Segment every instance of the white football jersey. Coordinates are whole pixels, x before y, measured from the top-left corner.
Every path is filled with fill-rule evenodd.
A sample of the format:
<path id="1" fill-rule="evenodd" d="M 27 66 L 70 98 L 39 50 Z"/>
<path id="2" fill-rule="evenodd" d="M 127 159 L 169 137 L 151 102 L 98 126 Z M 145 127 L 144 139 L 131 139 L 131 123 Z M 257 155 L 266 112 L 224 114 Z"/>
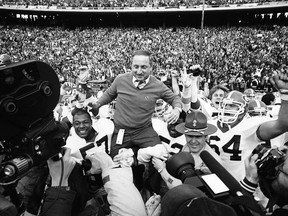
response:
<path id="1" fill-rule="evenodd" d="M 110 152 L 111 140 L 114 129 L 114 123 L 109 119 L 105 118 L 101 118 L 98 120 L 94 120 L 93 118 L 93 122 L 92 126 L 98 133 L 94 143 L 90 142 L 91 143 L 87 143 L 84 138 L 79 137 L 76 133 L 74 128 L 73 126 L 70 130 L 70 136 L 67 138 L 65 147 L 67 147 L 71 149 L 71 156 L 75 158 L 77 162 L 82 163 L 80 162 L 84 159 L 84 155 L 96 152 L 104 152 L 108 153 Z"/>
<path id="2" fill-rule="evenodd" d="M 218 129 L 215 133 L 210 136 L 210 145 L 220 156 L 223 162 L 223 166 L 239 181 L 245 177 L 245 168 L 244 161 L 252 152 L 258 144 L 265 144 L 270 147 L 273 146 L 280 146 L 284 144 L 286 139 L 286 134 L 281 135 L 267 142 L 261 140 L 257 137 L 256 132 L 260 124 L 261 124 L 267 121 L 271 121 L 271 118 L 264 116 L 254 116 L 256 117 L 245 118 L 237 125 L 232 128 L 226 128 L 221 127 L 221 123 L 216 120 L 212 120 L 210 123 L 214 124 Z"/>
<path id="3" fill-rule="evenodd" d="M 157 118 L 152 118 L 152 125 L 154 129 L 158 134 L 159 135 L 162 142 L 168 144 L 173 148 L 181 150 L 186 143 L 186 139 L 184 134 L 183 136 L 183 134 L 179 136 L 174 138 L 170 136 L 169 132 L 167 128 L 167 122 Z"/>

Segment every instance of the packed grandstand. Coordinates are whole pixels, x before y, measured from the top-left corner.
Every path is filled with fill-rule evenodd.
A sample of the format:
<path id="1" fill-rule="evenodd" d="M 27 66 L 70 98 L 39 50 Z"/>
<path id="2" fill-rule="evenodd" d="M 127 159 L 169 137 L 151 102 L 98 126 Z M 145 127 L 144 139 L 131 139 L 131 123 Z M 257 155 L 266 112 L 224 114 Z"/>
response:
<path id="1" fill-rule="evenodd" d="M 131 58 L 136 51 L 147 50 L 151 53 L 152 75 L 169 87 L 184 102 L 178 116 L 184 125 L 185 117 L 200 110 L 205 114 L 204 120 L 206 133 L 212 123 L 223 129 L 230 131 L 228 142 L 218 144 L 221 150 L 210 143 L 218 141 L 215 137 L 207 142 L 215 155 L 225 152 L 230 146 L 241 143 L 239 136 L 250 142 L 250 126 L 258 134 L 260 126 L 255 123 L 277 120 L 281 99 L 287 99 L 271 81 L 272 74 L 276 71 L 283 74 L 288 68 L 288 22 L 287 11 L 280 10 L 260 12 L 257 8 L 264 5 L 275 6 L 288 5 L 285 1 L 225 0 L 205 1 L 205 8 L 217 8 L 221 11 L 221 19 L 227 18 L 224 25 L 205 25 L 200 18 L 204 10 L 203 1 L 177 0 L 128 0 L 56 0 L 52 1 L 42 0 L 21 1 L 11 0 L 1 0 L 0 10 L 5 11 L 0 17 L 0 70 L 10 74 L 4 68 L 14 63 L 30 60 L 45 62 L 54 70 L 58 77 L 60 85 L 60 100 L 53 112 L 53 119 L 70 122 L 69 141 L 73 139 L 85 147 L 89 141 L 79 138 L 84 129 L 78 129 L 90 119 L 96 133 L 95 140 L 88 143 L 99 147 L 108 154 L 109 151 L 96 141 L 96 136 L 107 133 L 110 145 L 114 127 L 114 114 L 117 107 L 117 99 L 102 106 L 96 113 L 91 111 L 108 88 L 111 95 L 118 95 L 109 88 L 118 75 L 133 73 Z M 67 11 L 75 9 L 103 12 L 111 9 L 129 11 L 141 8 L 146 10 L 161 9 L 160 17 L 170 9 L 183 20 L 177 11 L 194 8 L 198 9 L 197 17 L 195 25 L 183 25 L 163 19 L 157 27 L 141 24 L 152 21 L 143 14 L 136 14 L 141 23 L 123 27 L 126 20 L 121 20 L 121 15 L 117 14 L 110 23 L 117 20 L 117 24 L 111 26 L 108 22 L 99 24 L 101 18 L 91 18 L 88 26 L 79 19 L 75 25 L 71 25 Z M 175 144 L 182 149 L 187 145 L 184 134 L 171 134 L 167 117 L 171 112 L 172 106 L 162 100 L 155 100 L 151 124 L 165 143 Z M 87 198 L 87 205 L 94 211 L 94 215 L 112 215 L 116 212 L 123 216 L 136 205 L 125 203 L 115 211 L 113 202 L 109 203 L 109 194 L 104 190 L 110 180 L 104 178 L 102 187 L 94 189 L 89 201 L 81 187 L 77 192 L 81 201 Z M 234 99 L 240 106 L 236 118 L 240 118 L 237 130 L 233 131 L 230 122 L 217 121 L 223 117 L 225 108 L 229 107 L 228 102 Z M 32 184 L 35 173 L 31 172 L 19 182 L 17 188 L 24 198 L 20 208 L 16 205 L 17 210 L 24 212 L 33 209 L 34 215 L 38 215 L 26 199 L 27 191 L 26 185 Z M 222 16 L 227 7 L 250 7 L 257 11 L 247 18 L 245 14 L 230 26 L 229 17 Z M 142 184 L 137 185 L 141 196 L 146 204 L 146 214 L 152 216 L 147 209 L 160 201 L 159 197 L 148 205 L 149 199 L 156 199 L 155 191 Z M 120 162 L 113 169 L 133 166 L 134 153 L 126 149 L 122 149 Z M 266 207 L 267 199 L 259 188 L 253 195 L 262 208 Z M 148 173 L 139 173 L 138 167 L 134 173 L 135 182 L 148 179 Z M 164 161 L 152 161 L 153 150 L 149 159 L 160 175 L 166 167 L 156 168 Z M 185 88 L 191 87 L 193 82 L 197 83 L 187 104 Z M 4 186 L 0 184 L 0 202 L 3 197 L 12 202 Z M 187 75 L 187 70 L 196 65 L 201 73 L 195 76 Z M 88 120 L 77 122 L 74 116 L 87 114 L 92 105 Z M 287 145 L 287 135 L 285 134 L 278 143 L 276 147 Z M 156 190 L 163 198 L 166 192 L 162 183 Z M 117 185 L 121 195 L 133 191 Z M 245 206 L 245 214 L 240 207 L 239 215 L 246 215 L 248 211 Z M 198 157 L 199 167 L 206 165 Z M 8 81 L 0 76 L 0 82 L 10 83 Z M 162 144 L 163 152 L 167 150 L 167 145 Z M 239 163 L 244 163 L 244 158 L 237 159 Z M 160 215 L 160 210 L 155 210 L 154 215 Z M 195 104 L 199 105 L 196 111 L 192 108 Z M 90 178 L 89 183 L 100 180 Z M 0 139 L 0 144 L 5 145 L 6 141 Z M 80 153 L 80 149 L 75 150 L 82 160 Z M 74 10 L 73 20 L 78 17 Z M 53 205 L 58 202 L 59 193 Z M 37 212 L 42 204 L 38 202 Z M 230 157 L 238 157 L 239 152 Z M 57 9 L 61 9 L 61 13 L 57 14 Z M 183 109 L 189 103 L 188 110 Z M 220 137 L 220 128 L 216 134 Z M 168 178 L 168 184 L 174 181 Z M 0 106 L 7 106 L 0 101 Z M 33 171 L 41 172 L 34 167 Z M 42 194 L 39 200 L 47 195 Z M 77 211 L 83 208 L 78 205 Z M 4 94 L 0 92 L 0 100 Z M 133 88 L 139 88 L 133 83 Z M 210 170 L 205 166 L 205 172 Z M 199 124 L 194 120 L 193 125 Z M 234 135 L 239 132 L 242 136 Z M 0 180 L 3 175 L 1 169 Z M 74 215 L 81 215 L 76 211 Z M 238 143 L 234 140 L 239 137 Z M 141 160 L 147 163 L 140 155 Z M 174 215 L 166 213 L 161 215 Z M 245 170 L 243 165 L 241 172 Z M 249 149 L 245 143 L 245 148 Z"/>
<path id="2" fill-rule="evenodd" d="M 27 59 L 36 59 L 47 62 L 53 67 L 56 72 L 70 82 L 76 82 L 78 69 L 83 64 L 91 64 L 91 79 L 112 79 L 117 75 L 128 70 L 130 63 L 129 58 L 136 49 L 147 49 L 153 51 L 153 59 L 155 59 L 154 70 L 155 75 L 159 77 L 160 75 L 169 76 L 169 70 L 178 69 L 180 61 L 188 61 L 194 63 L 199 63 L 199 41 L 200 29 L 191 27 L 161 28 L 156 29 L 150 28 L 93 28 L 78 28 L 73 30 L 56 27 L 38 27 L 16 25 L 18 26 L 1 26 L 1 51 L 10 55 L 13 61 L 19 61 Z M 208 27 L 204 29 L 203 66 L 207 80 L 209 75 L 211 84 L 224 83 L 231 86 L 240 75 L 247 81 L 253 78 L 254 74 L 261 72 L 261 83 L 266 83 L 267 75 L 274 69 L 287 64 L 287 26 L 261 26 L 253 27 L 244 26 L 240 27 Z"/>
<path id="3" fill-rule="evenodd" d="M 74 0 L 68 1 L 52 1 L 42 0 L 22 1 L 6 0 L 2 0 L 2 5 L 23 5 L 38 6 L 36 5 L 43 6 L 56 6 L 79 7 L 84 7 L 109 8 L 119 8 L 140 7 L 163 8 L 167 7 L 182 8 L 200 6 L 204 3 L 200 0 L 189 1 L 191 0 L 135 0 L 137 1 L 131 0 L 96 0 L 78 1 Z M 255 5 L 268 4 L 277 4 L 277 2 L 284 2 L 280 0 L 278 1 L 274 1 L 242 0 L 230 0 L 226 1 L 220 0 L 210 0 L 204 2 L 207 6 L 211 5 L 215 6 L 226 5 L 238 5 L 238 6 L 242 5 L 247 6 L 255 4 Z"/>

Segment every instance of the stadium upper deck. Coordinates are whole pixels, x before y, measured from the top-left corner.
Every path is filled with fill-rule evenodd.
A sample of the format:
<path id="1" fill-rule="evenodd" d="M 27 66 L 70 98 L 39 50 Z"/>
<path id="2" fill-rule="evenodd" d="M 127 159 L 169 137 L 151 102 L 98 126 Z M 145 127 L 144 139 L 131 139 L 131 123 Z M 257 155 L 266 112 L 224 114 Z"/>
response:
<path id="1" fill-rule="evenodd" d="M 140 0 L 130 3 L 130 1 L 124 2 L 120 0 L 110 1 L 104 1 L 101 3 L 97 3 L 97 0 L 93 1 L 85 1 L 67 0 L 47 2 L 41 0 L 21 1 L 17 2 L 12 0 L 5 0 L 0 3 L 1 9 L 12 10 L 16 9 L 21 10 L 26 10 L 47 11 L 45 10 L 67 12 L 71 11 L 76 12 L 90 12 L 94 11 L 99 12 L 129 12 L 158 12 L 160 11 L 165 12 L 182 11 L 193 12 L 202 11 L 202 4 L 201 0 L 191 1 L 184 0 L 180 2 L 170 1 L 170 3 L 165 3 L 164 1 L 156 3 L 150 3 L 150 1 Z M 236 0 L 222 1 L 224 0 L 212 1 L 210 0 L 205 2 L 204 6 L 206 11 L 222 11 L 241 10 L 278 11 L 280 12 L 287 11 L 288 5 L 288 1 L 275 1 L 271 2 L 267 1 L 244 0 Z"/>
<path id="2" fill-rule="evenodd" d="M 117 9 L 118 8 L 122 9 L 134 7 L 149 8 L 177 8 L 181 9 L 189 7 L 196 7 L 203 4 L 203 0 L 180 0 L 182 1 L 176 0 L 54 0 L 50 1 L 46 0 L 22 0 L 18 1 L 12 0 L 1 0 L 0 4 L 7 5 L 28 5 L 37 6 L 42 5 L 46 6 L 71 7 L 86 7 L 90 8 L 91 7 L 96 9 L 101 8 L 109 9 L 113 8 Z M 263 4 L 274 4 L 278 2 L 282 3 L 283 1 L 278 0 L 273 1 L 265 0 L 205 0 L 205 4 L 208 6 L 214 6 L 214 7 L 226 5 L 226 6 L 231 5 L 236 5 L 241 6 L 239 5 L 256 4 L 260 5 Z"/>
<path id="3" fill-rule="evenodd" d="M 147 0 L 129 1 L 118 0 L 110 1 L 104 1 L 96 0 L 85 0 L 80 2 L 80 0 L 58 0 L 48 4 L 45 0 L 18 2 L 15 5 L 15 0 L 4 0 L 0 7 L 0 17 L 4 20 L 13 19 L 17 17 L 30 16 L 45 18 L 51 15 L 53 20 L 58 19 L 60 23 L 79 25 L 117 26 L 119 27 L 128 26 L 184 26 L 199 25 L 201 22 L 201 15 L 204 7 L 201 4 L 201 0 L 193 1 L 183 0 L 181 4 L 175 1 L 171 1 L 168 5 L 163 1 L 158 1 L 154 0 L 153 3 Z M 205 24 L 210 25 L 233 25 L 239 23 L 255 23 L 254 19 L 265 15 L 274 14 L 272 17 L 285 16 L 288 11 L 288 1 L 283 1 L 263 2 L 234 0 L 228 1 L 224 5 L 222 0 L 216 1 L 209 0 L 205 2 L 204 8 L 205 10 Z"/>

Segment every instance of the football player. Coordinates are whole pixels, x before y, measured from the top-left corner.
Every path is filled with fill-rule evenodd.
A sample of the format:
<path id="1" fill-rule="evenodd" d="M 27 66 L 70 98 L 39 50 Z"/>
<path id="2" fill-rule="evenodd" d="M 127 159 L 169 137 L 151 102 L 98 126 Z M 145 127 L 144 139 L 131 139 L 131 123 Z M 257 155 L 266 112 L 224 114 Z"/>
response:
<path id="1" fill-rule="evenodd" d="M 255 91 L 251 88 L 249 88 L 245 90 L 244 93 L 246 96 L 248 100 L 256 99 L 255 98 Z"/>
<path id="2" fill-rule="evenodd" d="M 251 117 L 256 116 L 266 116 L 267 114 L 267 107 L 265 103 L 259 100 L 255 99 L 251 99 L 248 104 L 248 113 Z"/>
<path id="3" fill-rule="evenodd" d="M 249 102 L 246 96 L 242 93 L 238 91 L 230 91 L 220 105 L 219 118 L 210 122 L 218 127 L 217 132 L 210 137 L 210 144 L 221 157 L 223 161 L 223 166 L 239 181 L 243 178 L 245 173 L 244 160 L 253 150 L 257 145 L 262 143 L 269 147 L 283 145 L 286 140 L 286 135 L 282 133 L 287 132 L 288 128 L 285 128 L 288 123 L 288 101 L 283 100 L 279 114 L 280 119 L 274 120 L 266 116 L 261 116 L 251 118 L 248 113 Z M 282 88 L 288 88 L 288 79 L 280 80 L 281 75 L 277 75 L 272 78 L 275 79 L 275 83 L 279 83 L 283 84 Z M 278 136 L 282 134 L 284 136 Z"/>

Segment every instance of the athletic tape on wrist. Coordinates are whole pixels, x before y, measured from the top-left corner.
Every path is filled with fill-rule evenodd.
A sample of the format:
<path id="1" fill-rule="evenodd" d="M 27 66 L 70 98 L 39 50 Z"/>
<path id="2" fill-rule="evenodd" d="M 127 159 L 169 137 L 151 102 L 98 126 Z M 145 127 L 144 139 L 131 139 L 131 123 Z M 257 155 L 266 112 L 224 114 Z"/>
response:
<path id="1" fill-rule="evenodd" d="M 183 104 L 189 104 L 191 102 L 191 98 L 189 97 L 190 98 L 186 98 L 182 97 L 181 99 Z"/>

